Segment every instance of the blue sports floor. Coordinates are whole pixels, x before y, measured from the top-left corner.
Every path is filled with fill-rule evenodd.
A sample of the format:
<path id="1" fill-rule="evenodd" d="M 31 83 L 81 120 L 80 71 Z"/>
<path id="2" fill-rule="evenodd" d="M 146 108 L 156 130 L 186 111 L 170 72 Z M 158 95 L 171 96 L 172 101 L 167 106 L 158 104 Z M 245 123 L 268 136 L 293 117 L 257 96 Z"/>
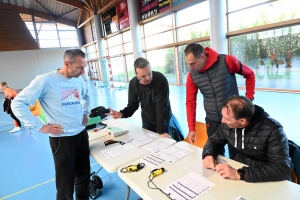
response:
<path id="1" fill-rule="evenodd" d="M 50 149 L 47 135 L 34 131 L 30 135 L 30 131 L 23 128 L 20 132 L 12 133 L 7 132 L 13 128 L 12 119 L 5 112 L 0 112 L 0 199 L 17 200 L 25 200 L 29 199 L 40 200 L 51 200 L 55 199 L 55 181 L 54 166 Z M 300 144 L 299 128 L 297 124 L 299 120 L 300 110 L 299 101 L 300 103 L 300 94 L 265 92 L 256 91 L 254 103 L 261 106 L 274 118 L 281 122 L 288 137 L 290 139 Z M 94 87 L 93 82 L 89 82 L 91 97 L 91 108 L 98 106 L 110 107 L 117 110 L 124 108 L 127 104 L 127 89 L 115 89 L 113 90 L 101 87 Z M 126 184 L 118 177 L 117 173 L 111 174 L 102 169 L 98 174 L 104 182 L 103 193 L 98 199 L 113 200 L 125 199 L 126 191 Z M 179 121 L 186 136 L 188 128 L 187 127 L 185 107 L 185 87 L 181 86 L 170 86 L 170 99 L 173 113 Z M 202 103 L 203 99 L 200 93 L 198 96 L 197 121 L 204 121 L 204 113 Z M 140 109 L 131 118 L 127 119 L 130 123 L 141 126 Z M 91 157 L 91 165 L 94 171 L 98 171 L 101 167 Z M 133 190 L 130 194 L 130 200 L 136 200 L 140 198 Z M 0 99 L 3 99 L 3 94 L 0 94 Z M 244 95 L 244 90 L 239 92 Z"/>

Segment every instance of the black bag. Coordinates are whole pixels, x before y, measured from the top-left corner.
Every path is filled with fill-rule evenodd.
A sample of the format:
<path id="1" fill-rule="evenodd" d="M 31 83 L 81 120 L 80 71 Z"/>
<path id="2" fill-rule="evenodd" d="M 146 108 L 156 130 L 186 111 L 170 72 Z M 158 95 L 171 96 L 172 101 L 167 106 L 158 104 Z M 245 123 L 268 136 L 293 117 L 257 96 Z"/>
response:
<path id="1" fill-rule="evenodd" d="M 106 117 L 105 113 L 110 113 L 110 110 L 105 108 L 106 107 L 100 106 L 95 108 L 94 107 L 91 111 L 91 114 L 88 116 L 91 118 L 99 116 L 102 118 L 100 119 L 104 119 Z"/>
<path id="2" fill-rule="evenodd" d="M 3 102 L 3 106 L 4 112 L 8 113 L 6 114 L 11 114 L 12 112 L 11 107 L 11 103 L 12 99 L 5 98 Z"/>
<path id="3" fill-rule="evenodd" d="M 178 121 L 174 115 L 172 113 L 172 117 L 170 121 L 170 135 L 172 138 L 173 139 L 177 141 L 177 142 L 180 141 L 184 140 L 184 136 L 183 136 L 181 127 Z"/>

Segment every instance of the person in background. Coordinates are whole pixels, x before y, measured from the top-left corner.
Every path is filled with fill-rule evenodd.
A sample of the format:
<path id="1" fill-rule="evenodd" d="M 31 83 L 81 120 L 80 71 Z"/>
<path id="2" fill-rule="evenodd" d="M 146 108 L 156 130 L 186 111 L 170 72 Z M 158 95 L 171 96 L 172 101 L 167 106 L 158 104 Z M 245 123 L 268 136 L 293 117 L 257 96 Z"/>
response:
<path id="1" fill-rule="evenodd" d="M 292 55 L 292 51 L 290 50 L 288 50 L 286 54 L 286 59 L 285 57 L 286 64 L 286 68 L 291 68 L 292 66 L 291 61 Z"/>
<path id="2" fill-rule="evenodd" d="M 274 63 L 278 69 L 279 67 L 278 61 L 277 54 L 274 50 L 273 54 L 272 52 L 270 56 L 271 64 L 273 67 Z"/>
<path id="3" fill-rule="evenodd" d="M 111 115 L 114 119 L 131 117 L 139 107 L 139 104 L 141 104 L 141 113 L 143 126 L 142 127 L 153 132 L 157 132 L 159 134 L 163 137 L 170 137 L 170 120 L 172 116 L 171 108 L 169 98 L 169 86 L 168 82 L 166 78 L 162 73 L 151 70 L 151 65 L 145 58 L 139 58 L 134 61 L 134 66 L 136 77 L 132 78 L 129 83 L 128 100 L 127 108 L 126 106 L 122 111 L 118 112 L 109 108 L 111 112 L 106 115 Z"/>
<path id="4" fill-rule="evenodd" d="M 204 167 L 216 170 L 223 178 L 229 178 L 235 180 L 243 180 L 247 182 L 257 182 L 276 181 L 289 180 L 290 172 L 292 168 L 292 162 L 289 156 L 289 151 L 288 140 L 284 132 L 281 124 L 267 114 L 264 109 L 252 103 L 249 99 L 243 96 L 236 96 L 225 101 L 222 107 L 222 125 L 208 140 L 203 150 L 203 165 Z M 236 154 L 232 159 L 243 164 L 248 165 L 238 169 L 233 168 L 228 164 L 217 164 L 216 159 L 218 155 L 218 149 L 223 146 L 227 144 L 236 150 Z"/>
<path id="5" fill-rule="evenodd" d="M 250 100 L 254 100 L 255 79 L 255 75 L 253 71 L 235 57 L 231 55 L 218 54 L 218 53 L 209 47 L 203 48 L 200 44 L 192 43 L 185 48 L 185 59 L 190 68 L 190 72 L 188 74 L 186 84 L 186 105 L 187 119 L 189 131 L 188 136 L 190 142 L 192 143 L 197 139 L 195 130 L 197 97 L 198 89 L 199 89 L 203 96 L 204 102 L 204 108 L 206 115 L 205 121 L 206 121 L 208 137 L 211 137 L 214 133 L 220 127 L 222 118 L 221 113 L 222 104 L 231 96 L 239 94 L 236 78 L 236 74 L 242 75 L 246 80 L 246 95 Z M 224 149 L 220 149 L 219 154 L 224 155 Z M 229 154 L 234 154 L 230 148 L 229 150 Z"/>
<path id="6" fill-rule="evenodd" d="M 90 112 L 89 104 L 90 102 L 87 88 L 83 79 L 81 76 L 84 72 L 87 62 L 85 58 L 85 53 L 79 49 L 69 49 L 65 51 L 63 58 L 64 64 L 60 69 L 45 74 L 39 75 L 25 88 L 19 94 L 14 100 L 12 104 L 12 109 L 17 117 L 18 117 L 32 128 L 49 135 L 49 141 L 54 160 L 56 176 L 56 187 L 57 191 L 56 196 L 56 200 L 73 199 L 74 187 L 75 186 L 76 199 L 85 200 L 89 200 L 88 187 L 90 180 L 90 171 L 89 148 L 88 134 L 85 128 L 88 120 L 88 116 Z M 38 98 L 47 122 L 46 125 L 32 115 L 28 107 L 36 102 Z"/>
<path id="7" fill-rule="evenodd" d="M 10 131 L 8 132 L 12 133 L 20 131 L 21 123 L 19 119 L 15 116 L 10 107 L 11 101 L 17 96 L 17 92 L 11 88 L 9 88 L 7 83 L 5 82 L 1 82 L 0 85 L 0 89 L 3 90 L 5 97 L 4 101 L 5 105 L 4 108 L 8 115 L 9 113 L 14 120 L 14 125 L 15 127 Z"/>

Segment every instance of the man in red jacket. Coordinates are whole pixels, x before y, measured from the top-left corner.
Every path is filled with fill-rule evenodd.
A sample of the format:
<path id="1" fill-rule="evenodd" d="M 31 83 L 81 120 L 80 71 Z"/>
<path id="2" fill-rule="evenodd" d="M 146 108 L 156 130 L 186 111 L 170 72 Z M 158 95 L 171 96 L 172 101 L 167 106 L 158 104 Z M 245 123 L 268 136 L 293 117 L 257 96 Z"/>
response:
<path id="1" fill-rule="evenodd" d="M 234 95 L 239 95 L 239 93 L 235 74 L 241 74 L 246 80 L 246 97 L 254 101 L 255 77 L 254 72 L 248 67 L 242 63 L 235 57 L 231 55 L 218 54 L 218 53 L 209 47 L 203 48 L 200 44 L 192 43 L 185 48 L 185 56 L 186 62 L 190 67 L 190 72 L 188 73 L 186 85 L 186 105 L 187 119 L 189 130 L 188 137 L 190 142 L 192 143 L 197 140 L 195 129 L 196 113 L 196 103 L 198 88 L 203 95 L 204 107 L 206 114 L 205 120 L 207 125 L 207 131 L 208 137 L 212 136 L 216 130 L 220 127 L 222 118 L 221 113 L 222 105 L 226 100 Z M 224 149 L 220 149 L 219 154 L 224 155 Z M 235 153 L 230 150 L 229 152 L 230 156 Z"/>

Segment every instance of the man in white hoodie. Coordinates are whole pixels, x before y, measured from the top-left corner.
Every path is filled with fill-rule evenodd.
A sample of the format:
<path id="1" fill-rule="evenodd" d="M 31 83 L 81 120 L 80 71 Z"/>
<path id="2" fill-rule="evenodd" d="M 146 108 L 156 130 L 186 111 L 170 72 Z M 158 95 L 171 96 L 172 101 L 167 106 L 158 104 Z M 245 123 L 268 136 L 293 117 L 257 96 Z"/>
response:
<path id="1" fill-rule="evenodd" d="M 74 186 L 75 184 L 76 199 L 84 200 L 88 200 L 89 196 L 87 192 L 90 176 L 89 145 L 87 132 L 85 128 L 90 111 L 89 104 L 90 102 L 88 92 L 84 81 L 81 76 L 84 72 L 87 62 L 85 58 L 85 53 L 79 49 L 68 49 L 64 54 L 64 64 L 62 68 L 45 74 L 39 75 L 25 88 L 21 92 L 14 100 L 12 104 L 12 110 L 18 118 L 29 126 L 41 132 L 50 135 L 49 140 L 54 160 L 56 175 L 57 200 L 68 199 L 73 199 Z M 44 113 L 48 124 L 43 124 L 29 112 L 28 106 L 33 104 L 38 98 L 44 111 Z"/>

